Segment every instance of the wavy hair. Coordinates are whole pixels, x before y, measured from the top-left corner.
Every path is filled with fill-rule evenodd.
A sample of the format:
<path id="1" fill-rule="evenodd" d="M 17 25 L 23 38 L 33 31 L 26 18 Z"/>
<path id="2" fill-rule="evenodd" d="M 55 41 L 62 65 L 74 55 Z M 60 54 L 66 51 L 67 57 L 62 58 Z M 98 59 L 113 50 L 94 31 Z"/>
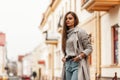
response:
<path id="1" fill-rule="evenodd" d="M 66 55 L 66 50 L 65 52 L 66 47 L 66 43 L 67 35 L 68 26 L 66 24 L 66 19 L 68 14 L 71 14 L 74 18 L 74 27 L 75 27 L 79 24 L 79 20 L 78 17 L 74 12 L 70 11 L 68 12 L 67 12 L 64 18 L 63 26 L 62 39 L 62 50 L 65 55 Z"/>

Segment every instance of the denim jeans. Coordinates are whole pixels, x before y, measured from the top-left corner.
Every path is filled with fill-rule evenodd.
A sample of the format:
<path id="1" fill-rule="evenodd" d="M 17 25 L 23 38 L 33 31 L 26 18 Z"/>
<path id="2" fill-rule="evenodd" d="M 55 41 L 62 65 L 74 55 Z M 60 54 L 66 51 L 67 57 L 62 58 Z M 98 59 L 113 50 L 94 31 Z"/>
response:
<path id="1" fill-rule="evenodd" d="M 66 80 L 78 80 L 78 67 L 79 63 L 77 62 L 75 62 L 71 60 L 70 60 L 65 63 L 66 73 Z"/>

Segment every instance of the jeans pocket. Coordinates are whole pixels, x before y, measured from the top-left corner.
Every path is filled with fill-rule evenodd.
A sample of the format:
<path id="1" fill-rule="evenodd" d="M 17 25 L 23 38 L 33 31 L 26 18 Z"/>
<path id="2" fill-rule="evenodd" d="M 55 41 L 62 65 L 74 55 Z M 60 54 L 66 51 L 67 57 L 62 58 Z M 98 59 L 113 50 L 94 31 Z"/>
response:
<path id="1" fill-rule="evenodd" d="M 79 63 L 80 62 L 72 62 L 71 67 L 73 67 L 71 68 L 78 67 Z"/>
<path id="2" fill-rule="evenodd" d="M 67 68 L 66 66 L 66 71 L 72 72 L 70 71 L 72 71 L 72 67 L 68 66 Z"/>

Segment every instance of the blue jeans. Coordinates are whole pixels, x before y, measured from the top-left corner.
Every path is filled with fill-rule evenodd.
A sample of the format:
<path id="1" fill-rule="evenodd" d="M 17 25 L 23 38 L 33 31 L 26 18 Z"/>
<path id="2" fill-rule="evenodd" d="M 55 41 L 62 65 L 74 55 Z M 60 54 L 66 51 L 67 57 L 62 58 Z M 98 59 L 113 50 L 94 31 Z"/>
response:
<path id="1" fill-rule="evenodd" d="M 70 60 L 65 63 L 66 73 L 66 80 L 78 80 L 78 67 L 79 63 L 77 62 L 75 62 L 71 60 Z"/>

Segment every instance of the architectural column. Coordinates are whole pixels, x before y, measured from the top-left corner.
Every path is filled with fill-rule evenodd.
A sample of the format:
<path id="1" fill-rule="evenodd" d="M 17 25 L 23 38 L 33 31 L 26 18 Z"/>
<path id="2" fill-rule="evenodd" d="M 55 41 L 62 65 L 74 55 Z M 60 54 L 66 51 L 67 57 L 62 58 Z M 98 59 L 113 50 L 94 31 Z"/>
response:
<path id="1" fill-rule="evenodd" d="M 51 55 L 52 59 L 52 80 L 54 80 L 54 45 L 50 46 L 52 47 L 52 57 Z"/>

